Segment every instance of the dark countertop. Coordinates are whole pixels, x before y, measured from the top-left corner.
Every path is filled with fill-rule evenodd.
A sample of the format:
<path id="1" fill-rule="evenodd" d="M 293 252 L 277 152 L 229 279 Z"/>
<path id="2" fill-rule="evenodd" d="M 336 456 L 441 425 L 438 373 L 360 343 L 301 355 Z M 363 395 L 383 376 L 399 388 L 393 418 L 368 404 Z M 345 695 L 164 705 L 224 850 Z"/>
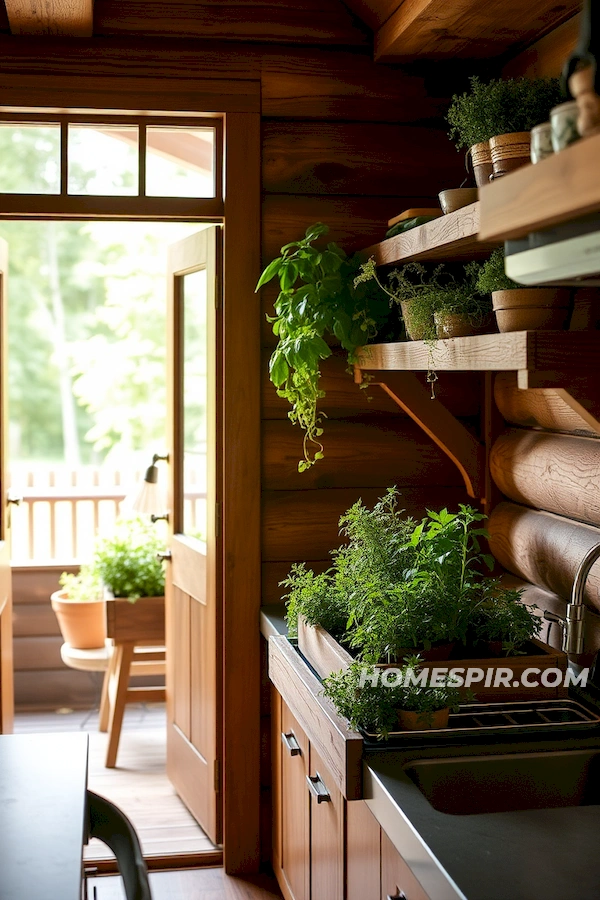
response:
<path id="1" fill-rule="evenodd" d="M 541 744 L 548 751 L 600 746 L 600 736 L 596 728 L 593 735 L 558 739 L 506 741 L 471 746 L 459 744 L 453 748 L 365 749 L 363 776 L 364 797 L 381 826 L 406 861 L 432 900 L 598 900 L 600 896 L 600 858 L 596 855 L 600 828 L 600 805 L 461 815 L 448 814 L 435 809 L 403 770 L 410 758 L 439 758 L 446 755 L 497 754 L 540 750 Z M 282 606 L 262 608 L 261 631 L 265 637 L 287 633 Z"/>

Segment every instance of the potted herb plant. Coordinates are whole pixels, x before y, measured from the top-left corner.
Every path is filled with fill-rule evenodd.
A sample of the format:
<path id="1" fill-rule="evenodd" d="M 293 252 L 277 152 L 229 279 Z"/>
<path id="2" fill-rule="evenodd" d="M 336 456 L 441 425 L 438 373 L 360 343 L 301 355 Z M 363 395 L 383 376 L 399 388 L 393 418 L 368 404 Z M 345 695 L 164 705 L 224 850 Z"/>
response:
<path id="1" fill-rule="evenodd" d="M 341 715 L 348 719 L 351 727 L 377 735 L 379 739 L 386 739 L 391 731 L 425 730 L 446 728 L 450 711 L 457 711 L 462 698 L 450 675 L 440 679 L 440 685 L 435 687 L 423 686 L 416 680 L 421 668 L 419 657 L 412 657 L 388 679 L 383 679 L 377 667 L 355 662 L 344 671 L 330 674 L 323 682 L 323 692 L 334 704 Z"/>
<path id="2" fill-rule="evenodd" d="M 553 287 L 522 287 L 510 279 L 505 272 L 503 248 L 497 248 L 481 267 L 477 280 L 477 288 L 482 295 L 491 295 L 493 307 L 500 332 L 546 329 L 562 329 L 566 327 L 569 318 L 571 293 L 569 289 Z"/>
<path id="3" fill-rule="evenodd" d="M 304 430 L 303 456 L 298 465 L 300 472 L 307 469 L 323 456 L 322 433 L 322 417 L 318 410 L 318 403 L 325 395 L 319 384 L 321 360 L 330 356 L 332 351 L 326 339 L 336 339 L 347 353 L 349 367 L 355 362 L 357 349 L 374 338 L 391 316 L 388 298 L 375 286 L 354 282 L 360 265 L 333 242 L 322 248 L 312 245 L 330 230 L 326 225 L 318 223 L 308 228 L 304 238 L 281 247 L 281 255 L 265 268 L 256 287 L 257 291 L 277 276 L 280 291 L 275 302 L 275 316 L 267 316 L 279 341 L 270 358 L 269 373 L 278 394 L 290 402 L 289 419 Z"/>
<path id="4" fill-rule="evenodd" d="M 105 605 L 101 580 L 92 566 L 83 564 L 78 574 L 64 572 L 60 578 L 61 589 L 51 594 L 51 605 L 56 615 L 63 639 L 74 648 L 82 650 L 103 647 L 106 639 Z"/>
<path id="5" fill-rule="evenodd" d="M 551 109 L 562 99 L 559 79 L 529 79 L 524 77 L 505 79 L 493 79 L 486 83 L 476 76 L 471 76 L 470 81 L 470 90 L 460 95 L 454 95 L 446 117 L 450 127 L 450 137 L 455 140 L 457 148 L 465 148 L 471 157 L 477 186 L 487 183 L 492 172 L 496 177 L 528 163 L 530 159 L 530 129 L 547 120 Z"/>
<path id="6" fill-rule="evenodd" d="M 534 638 L 538 636 L 541 629 L 541 619 L 536 615 L 532 615 L 527 606 L 520 602 L 520 592 L 516 590 L 497 590 L 497 586 L 492 583 L 481 601 L 473 612 L 470 623 L 474 644 L 484 643 L 493 657 L 524 655 Z"/>

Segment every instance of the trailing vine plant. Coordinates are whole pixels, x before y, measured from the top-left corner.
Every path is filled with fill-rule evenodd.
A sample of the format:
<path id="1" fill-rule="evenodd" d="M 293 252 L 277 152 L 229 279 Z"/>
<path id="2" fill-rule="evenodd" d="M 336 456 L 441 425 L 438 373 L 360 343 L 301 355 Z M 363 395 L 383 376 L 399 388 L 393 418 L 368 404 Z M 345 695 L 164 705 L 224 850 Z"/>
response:
<path id="1" fill-rule="evenodd" d="M 355 284 L 354 280 L 359 271 L 359 261 L 349 257 L 336 243 L 328 243 L 324 250 L 312 245 L 330 230 L 325 224 L 317 223 L 309 227 L 301 240 L 289 243 L 281 248 L 281 255 L 265 268 L 256 286 L 256 291 L 278 276 L 280 292 L 274 304 L 275 315 L 267 317 L 279 341 L 270 359 L 269 374 L 278 394 L 290 403 L 289 419 L 304 430 L 303 457 L 298 464 L 299 471 L 305 471 L 323 456 L 322 423 L 325 414 L 318 409 L 318 403 L 326 395 L 320 386 L 320 363 L 333 353 L 325 337 L 336 338 L 347 353 L 349 367 L 355 362 L 357 349 L 374 338 L 382 326 L 390 317 L 390 305 L 386 296 L 374 285 Z"/>

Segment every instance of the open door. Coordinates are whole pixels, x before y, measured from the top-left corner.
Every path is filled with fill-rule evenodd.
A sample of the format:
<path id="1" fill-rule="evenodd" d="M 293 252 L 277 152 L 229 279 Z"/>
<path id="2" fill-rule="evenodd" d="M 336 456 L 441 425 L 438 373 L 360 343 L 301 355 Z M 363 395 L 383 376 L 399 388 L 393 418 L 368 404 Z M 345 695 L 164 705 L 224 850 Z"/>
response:
<path id="1" fill-rule="evenodd" d="M 0 488 L 2 500 L 0 504 L 0 733 L 11 733 L 13 726 L 14 696 L 13 687 L 12 591 L 10 561 L 10 516 L 11 510 L 7 479 L 8 416 L 7 411 L 8 371 L 7 348 L 7 291 L 8 247 L 5 241 L 0 238 Z"/>
<path id="2" fill-rule="evenodd" d="M 220 349 L 218 262 L 221 230 L 212 226 L 169 247 L 168 266 L 169 287 L 168 310 L 168 383 L 171 563 L 167 566 L 166 603 L 167 687 L 167 773 L 177 792 L 214 844 L 221 843 L 221 585 L 221 560 L 219 522 L 221 472 L 220 423 Z"/>

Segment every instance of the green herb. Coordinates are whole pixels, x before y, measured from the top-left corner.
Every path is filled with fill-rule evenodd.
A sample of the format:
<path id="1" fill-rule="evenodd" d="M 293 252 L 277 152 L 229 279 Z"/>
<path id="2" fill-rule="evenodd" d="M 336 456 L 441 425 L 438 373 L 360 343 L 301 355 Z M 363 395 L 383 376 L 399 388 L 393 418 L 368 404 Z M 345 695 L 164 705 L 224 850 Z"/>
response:
<path id="1" fill-rule="evenodd" d="M 496 248 L 492 253 L 489 259 L 482 264 L 477 280 L 477 289 L 481 294 L 490 295 L 495 291 L 506 290 L 511 290 L 522 287 L 516 283 L 505 274 L 505 258 L 503 248 Z"/>
<path id="2" fill-rule="evenodd" d="M 454 95 L 446 117 L 450 127 L 449 137 L 456 142 L 457 148 L 469 148 L 476 144 L 487 141 L 493 136 L 516 132 L 527 131 L 548 119 L 551 108 L 561 102 L 562 98 L 559 79 L 530 79 L 523 77 L 512 79 L 494 79 L 485 84 L 475 75 L 470 80 L 470 90 L 460 95 Z"/>
<path id="3" fill-rule="evenodd" d="M 539 635 L 542 623 L 540 618 L 533 612 L 538 606 L 528 606 L 519 601 L 523 591 L 501 589 L 497 583 L 491 582 L 486 588 L 485 595 L 478 604 L 472 616 L 470 625 L 473 630 L 475 641 L 501 642 L 503 654 L 507 656 L 521 655 L 526 652 L 523 648 L 526 643 Z"/>
<path id="4" fill-rule="evenodd" d="M 345 631 L 348 612 L 343 596 L 335 590 L 335 580 L 328 571 L 317 575 L 311 570 L 307 570 L 304 563 L 293 565 L 290 574 L 279 584 L 290 589 L 283 597 L 287 604 L 287 613 L 288 635 L 293 638 L 297 636 L 298 615 L 302 615 L 310 625 L 320 625 L 335 636 L 341 636 Z"/>
<path id="5" fill-rule="evenodd" d="M 83 564 L 77 574 L 63 572 L 60 577 L 59 582 L 61 586 L 67 593 L 67 600 L 75 602 L 93 602 L 103 599 L 103 589 L 102 582 L 97 572 L 88 564 Z"/>
<path id="6" fill-rule="evenodd" d="M 163 565 L 157 557 L 158 552 L 164 550 L 164 544 L 157 532 L 155 527 L 140 518 L 131 518 L 118 523 L 113 534 L 97 540 L 92 565 L 99 578 L 115 597 L 125 597 L 133 602 L 141 597 L 163 596 L 165 582 Z"/>
<path id="7" fill-rule="evenodd" d="M 349 257 L 333 242 L 324 249 L 313 247 L 314 242 L 329 231 L 328 226 L 318 223 L 308 228 L 304 238 L 281 247 L 281 256 L 271 262 L 261 275 L 256 291 L 278 276 L 280 291 L 275 304 L 275 316 L 267 316 L 279 341 L 270 359 L 269 372 L 278 394 L 291 403 L 290 420 L 304 430 L 303 458 L 298 465 L 300 472 L 307 469 L 324 455 L 321 441 L 323 413 L 318 412 L 318 402 L 326 395 L 319 385 L 321 360 L 330 356 L 332 351 L 325 338 L 335 337 L 347 353 L 349 367 L 355 362 L 357 349 L 372 340 L 390 317 L 390 305 L 385 296 L 373 286 L 355 285 L 354 280 L 359 270 L 359 261 Z"/>

